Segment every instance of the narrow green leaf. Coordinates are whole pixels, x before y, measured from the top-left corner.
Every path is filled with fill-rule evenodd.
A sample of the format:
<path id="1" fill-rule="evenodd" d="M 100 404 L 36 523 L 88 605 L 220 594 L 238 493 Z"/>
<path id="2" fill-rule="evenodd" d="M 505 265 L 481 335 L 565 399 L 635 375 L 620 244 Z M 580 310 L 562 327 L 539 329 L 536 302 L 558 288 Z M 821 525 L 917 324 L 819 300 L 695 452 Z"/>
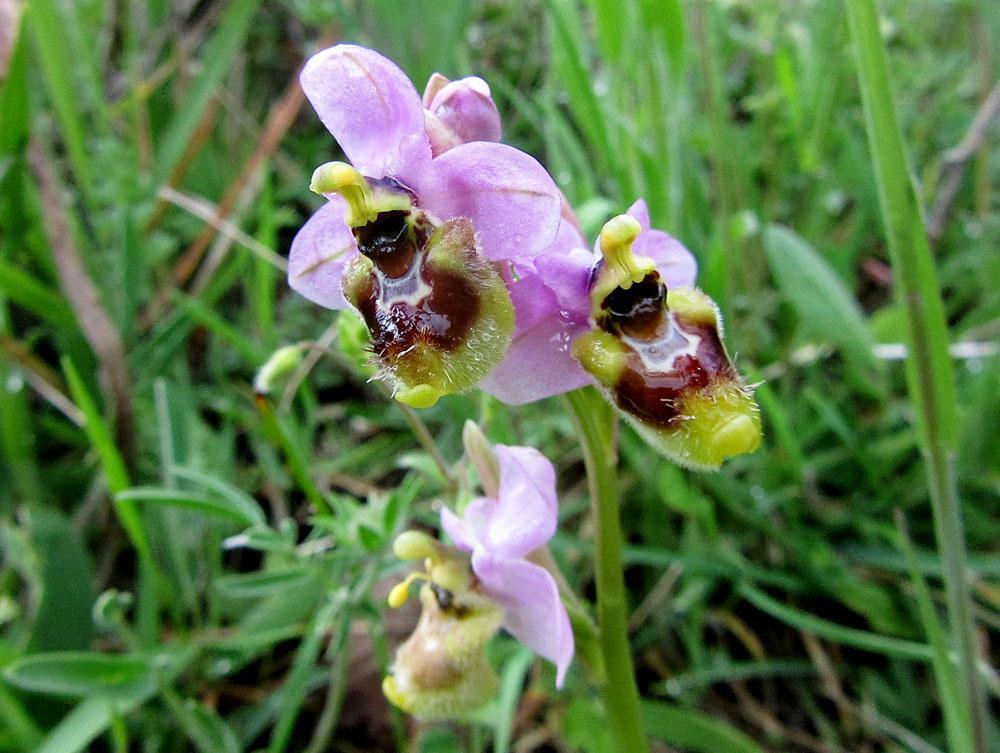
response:
<path id="1" fill-rule="evenodd" d="M 42 734 L 31 715 L 24 706 L 21 700 L 5 685 L 0 682 L 0 718 L 4 719 L 10 737 L 23 751 L 32 751 L 37 749 L 42 738 Z"/>
<path id="2" fill-rule="evenodd" d="M 235 732 L 213 709 L 193 699 L 180 700 L 168 693 L 167 700 L 171 711 L 188 737 L 200 753 L 238 753 L 242 750 Z"/>
<path id="3" fill-rule="evenodd" d="M 76 328 L 76 320 L 74 314 L 60 294 L 40 282 L 24 271 L 8 263 L 0 261 L 0 289 L 10 300 L 59 328 Z"/>
<path id="4" fill-rule="evenodd" d="M 642 715 L 647 734 L 672 746 L 679 746 L 696 753 L 765 753 L 765 749 L 741 731 L 705 713 L 693 709 L 645 699 L 642 703 Z"/>
<path id="5" fill-rule="evenodd" d="M 625 28 L 628 21 L 628 14 L 629 6 L 616 0 L 588 0 L 594 14 L 599 42 L 602 54 L 608 61 L 617 62 L 621 59 L 623 46 L 625 42 Z"/>
<path id="6" fill-rule="evenodd" d="M 514 716 L 518 708 L 525 677 L 534 659 L 532 652 L 523 646 L 519 646 L 513 656 L 508 658 L 504 665 L 497 701 L 496 713 L 493 718 L 494 734 L 494 753 L 505 753 L 510 750 L 512 738 Z"/>
<path id="7" fill-rule="evenodd" d="M 252 19 L 262 0 L 235 0 L 227 9 L 216 32 L 206 44 L 200 57 L 202 64 L 201 73 L 183 100 L 183 105 L 174 117 L 157 150 L 157 157 L 153 171 L 153 186 L 158 187 L 168 179 L 182 156 L 211 98 L 241 50 Z"/>
<path id="8" fill-rule="evenodd" d="M 0 112 L 3 116 L 0 120 L 0 155 L 10 155 L 20 150 L 28 140 L 30 111 L 28 77 L 28 41 L 27 24 L 22 23 L 9 62 L 6 79 L 0 89 Z"/>
<path id="9" fill-rule="evenodd" d="M 88 391 L 74 364 L 68 357 L 64 357 L 61 362 L 71 396 L 85 418 L 85 429 L 99 455 L 110 488 L 113 493 L 125 490 L 130 484 L 125 463 L 114 443 L 111 430 L 101 414 L 95 401 Z M 135 534 L 141 527 L 132 514 L 126 512 L 126 529 Z"/>
<path id="10" fill-rule="evenodd" d="M 862 630 L 846 627 L 815 616 L 802 610 L 783 604 L 763 591 L 744 582 L 737 587 L 740 594 L 756 607 L 779 620 L 799 629 L 812 632 L 819 636 L 835 642 L 883 655 L 928 662 L 933 658 L 932 648 L 925 644 L 881 635 Z"/>
<path id="11" fill-rule="evenodd" d="M 115 714 L 121 715 L 130 711 L 148 698 L 151 692 L 144 696 L 113 702 L 105 699 L 93 698 L 81 702 L 47 735 L 42 744 L 34 753 L 79 753 L 89 749 L 90 744 L 109 727 Z"/>
<path id="12" fill-rule="evenodd" d="M 48 96 L 55 111 L 61 132 L 77 182 L 86 197 L 92 200 L 96 183 L 86 137 L 85 107 L 74 74 L 76 70 L 67 56 L 72 47 L 66 23 L 58 4 L 52 0 L 40 0 L 32 3 L 26 15 L 27 20 L 31 27 Z"/>
<path id="13" fill-rule="evenodd" d="M 958 433 L 956 388 L 944 306 L 918 196 L 908 168 L 907 156 L 890 83 L 880 20 L 873 0 L 845 0 L 875 177 L 882 219 L 888 242 L 897 298 L 906 311 L 908 326 L 907 383 L 920 434 L 920 445 L 926 459 L 927 482 L 933 513 L 937 543 L 943 559 L 951 641 L 959 656 L 961 706 L 967 710 L 975 750 L 987 749 L 987 703 L 979 680 L 977 634 L 967 573 L 966 537 L 955 469 Z"/>
<path id="14" fill-rule="evenodd" d="M 218 577 L 214 583 L 215 587 L 224 597 L 244 599 L 260 598 L 279 594 L 286 591 L 290 587 L 294 587 L 315 576 L 313 571 L 301 568 L 296 569 L 278 570 L 229 575 Z"/>
<path id="15" fill-rule="evenodd" d="M 261 509 L 255 505 L 251 508 L 235 504 L 232 499 L 205 495 L 196 492 L 174 489 L 154 487 L 137 487 L 117 493 L 115 497 L 117 502 L 140 502 L 196 511 L 210 515 L 227 518 L 248 527 L 265 524 Z"/>
<path id="16" fill-rule="evenodd" d="M 195 469 L 177 465 L 170 465 L 168 471 L 171 476 L 205 488 L 226 499 L 233 507 L 244 511 L 246 515 L 253 517 L 262 527 L 265 523 L 263 512 L 255 499 L 236 487 L 220 479 L 201 472 Z"/>
<path id="17" fill-rule="evenodd" d="M 933 650 L 932 658 L 935 678 L 938 687 L 950 749 L 955 751 L 974 750 L 974 742 L 970 736 L 971 726 L 960 701 L 959 680 L 949 653 L 947 636 L 938 617 L 926 580 L 921 571 L 916 551 L 909 537 L 902 511 L 897 511 L 897 524 L 900 546 L 906 559 L 915 593 L 917 610 L 926 636 Z"/>

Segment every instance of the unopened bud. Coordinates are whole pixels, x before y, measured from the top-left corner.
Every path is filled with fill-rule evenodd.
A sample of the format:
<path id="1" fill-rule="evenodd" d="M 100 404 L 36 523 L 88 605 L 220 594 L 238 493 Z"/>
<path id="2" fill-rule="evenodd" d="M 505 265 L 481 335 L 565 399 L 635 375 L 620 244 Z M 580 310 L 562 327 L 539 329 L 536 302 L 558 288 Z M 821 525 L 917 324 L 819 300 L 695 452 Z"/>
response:
<path id="1" fill-rule="evenodd" d="M 499 492 L 499 464 L 494 449 L 477 424 L 471 420 L 467 420 L 463 427 L 462 439 L 466 453 L 476 469 L 481 485 L 486 497 L 497 499 Z"/>
<path id="2" fill-rule="evenodd" d="M 273 353 L 265 364 L 258 371 L 254 380 L 254 390 L 257 395 L 269 395 L 273 390 L 276 382 L 290 376 L 302 362 L 303 351 L 307 345 L 299 344 L 282 346 Z"/>
<path id="3" fill-rule="evenodd" d="M 438 557 L 440 545 L 435 539 L 423 532 L 414 530 L 408 530 L 399 534 L 393 542 L 393 552 L 399 559 L 408 560 L 434 559 Z"/>

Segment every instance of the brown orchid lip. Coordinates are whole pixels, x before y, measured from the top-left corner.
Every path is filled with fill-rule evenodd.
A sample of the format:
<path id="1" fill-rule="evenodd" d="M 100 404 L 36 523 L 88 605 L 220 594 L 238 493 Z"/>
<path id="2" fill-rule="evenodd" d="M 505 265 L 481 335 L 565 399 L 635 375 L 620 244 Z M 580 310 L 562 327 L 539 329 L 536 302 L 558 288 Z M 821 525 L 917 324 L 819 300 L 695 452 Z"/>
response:
<path id="1" fill-rule="evenodd" d="M 654 271 L 628 288 L 617 288 L 601 303 L 606 315 L 600 322 L 602 328 L 619 337 L 629 350 L 622 374 L 612 391 L 619 407 L 647 423 L 666 428 L 675 427 L 684 418 L 683 399 L 709 386 L 713 381 L 737 379 L 715 325 L 687 321 L 682 315 L 668 310 L 665 304 L 666 288 Z"/>
<path id="2" fill-rule="evenodd" d="M 443 352 L 453 351 L 462 344 L 480 312 L 481 298 L 474 286 L 461 274 L 437 268 L 428 262 L 423 254 L 416 254 L 406 275 L 394 278 L 381 278 L 375 273 L 371 274 L 359 292 L 356 304 L 368 327 L 375 351 L 381 358 L 399 358 L 419 343 L 426 343 Z M 420 288 L 427 291 L 421 297 Z"/>

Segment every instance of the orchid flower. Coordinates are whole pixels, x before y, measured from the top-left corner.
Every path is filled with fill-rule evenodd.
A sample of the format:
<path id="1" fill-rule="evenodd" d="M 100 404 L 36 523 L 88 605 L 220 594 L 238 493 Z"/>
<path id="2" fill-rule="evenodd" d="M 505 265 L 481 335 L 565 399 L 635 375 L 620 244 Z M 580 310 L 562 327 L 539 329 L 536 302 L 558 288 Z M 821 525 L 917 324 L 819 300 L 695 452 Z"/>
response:
<path id="1" fill-rule="evenodd" d="M 514 311 L 497 265 L 530 261 L 554 242 L 560 221 L 560 194 L 548 174 L 533 158 L 507 145 L 467 139 L 499 137 L 499 119 L 484 81 L 473 78 L 450 82 L 440 77 L 430 81 L 424 103 L 402 70 L 377 53 L 355 45 L 337 45 L 309 59 L 300 78 L 305 94 L 352 164 L 328 163 L 315 171 L 311 187 L 329 200 L 302 228 L 292 243 L 288 279 L 295 290 L 316 303 L 333 309 L 354 308 L 362 314 L 372 335 L 374 350 L 399 399 L 421 408 L 432 404 L 441 396 L 472 387 L 501 361 L 515 327 Z"/>
<path id="2" fill-rule="evenodd" d="M 725 458 L 755 451 L 761 440 L 759 411 L 750 389 L 735 370 L 723 344 L 721 315 L 713 300 L 693 286 L 695 271 L 694 259 L 678 242 L 662 232 L 649 229 L 645 205 L 637 204 L 626 214 L 611 219 L 602 230 L 596 246 L 602 257 L 589 282 L 590 329 L 573 342 L 573 354 L 616 408 L 653 447 L 680 464 L 697 469 L 717 469 Z"/>
<path id="3" fill-rule="evenodd" d="M 560 597 L 557 585 L 551 572 L 529 560 L 529 555 L 546 544 L 555 532 L 557 523 L 557 505 L 555 472 L 550 462 L 533 448 L 497 445 L 495 450 L 499 471 L 499 486 L 494 494 L 473 499 L 460 517 L 445 507 L 441 514 L 441 526 L 459 549 L 471 553 L 471 567 L 482 593 L 504 609 L 503 627 L 517 639 L 557 666 L 556 685 L 561 688 L 574 652 L 574 639 L 568 615 Z"/>
<path id="4" fill-rule="evenodd" d="M 593 377 L 583 369 L 572 353 L 572 342 L 590 329 L 591 308 L 590 285 L 596 266 L 602 262 L 599 247 L 588 249 L 571 209 L 564 203 L 562 221 L 556 240 L 546 252 L 533 259 L 513 265 L 515 275 L 506 281 L 518 317 L 512 343 L 502 363 L 478 385 L 506 404 L 523 404 L 569 391 L 593 383 Z M 646 201 L 638 200 L 626 213 L 638 222 L 641 230 L 635 242 L 635 251 L 653 260 L 661 277 L 669 288 L 693 286 L 696 273 L 696 262 L 688 250 L 673 237 L 662 231 L 650 229 Z"/>

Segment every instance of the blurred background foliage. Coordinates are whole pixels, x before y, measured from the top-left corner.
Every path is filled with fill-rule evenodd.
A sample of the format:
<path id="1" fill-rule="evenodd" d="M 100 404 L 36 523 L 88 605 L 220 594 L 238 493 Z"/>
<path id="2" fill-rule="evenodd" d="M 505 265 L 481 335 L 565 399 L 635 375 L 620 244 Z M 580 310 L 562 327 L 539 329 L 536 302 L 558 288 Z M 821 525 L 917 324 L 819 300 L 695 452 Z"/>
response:
<path id="1" fill-rule="evenodd" d="M 502 692 L 475 724 L 415 726 L 382 701 L 378 681 L 414 615 L 386 613 L 383 594 L 401 573 L 386 545 L 408 520 L 433 525 L 440 502 L 471 491 L 459 435 L 465 419 L 478 420 L 493 441 L 534 445 L 553 459 L 560 473 L 562 526 L 552 548 L 571 583 L 592 598 L 592 538 L 580 451 L 560 398 L 510 410 L 478 394 L 449 398 L 415 418 L 367 379 L 363 333 L 352 316 L 336 317 L 289 293 L 282 269 L 291 238 L 320 200 L 306 190 L 311 169 L 338 152 L 294 83 L 297 69 L 310 53 L 341 39 L 370 45 L 399 62 L 420 88 L 431 72 L 485 77 L 504 115 L 505 139 L 541 158 L 577 209 L 590 237 L 606 218 L 645 196 L 655 224 L 681 238 L 700 260 L 700 284 L 722 303 L 740 367 L 756 383 L 765 419 L 766 447 L 714 474 L 692 474 L 661 461 L 623 426 L 620 447 L 634 646 L 651 734 L 670 751 L 934 752 L 949 748 L 930 661 L 943 616 L 942 571 L 898 346 L 906 337 L 889 267 L 843 7 L 827 0 L 530 0 L 526 2 L 258 0 L 0 0 L 0 751 L 540 751 L 611 751 L 598 697 L 581 669 L 555 694 L 550 669 L 504 638 L 493 646 L 503 678 Z M 958 479 L 967 529 L 979 646 L 995 660 L 1000 619 L 1000 366 L 995 350 L 1000 327 L 1000 152 L 995 124 L 973 139 L 954 195 L 948 185 L 955 154 L 1000 75 L 1000 16 L 992 0 L 883 0 L 882 28 L 909 158 L 927 214 L 956 360 L 961 434 Z M 319 343 L 289 385 L 255 397 L 252 377 L 277 347 L 303 341 Z M 989 660 L 980 668 L 994 709 L 1000 682 Z"/>

